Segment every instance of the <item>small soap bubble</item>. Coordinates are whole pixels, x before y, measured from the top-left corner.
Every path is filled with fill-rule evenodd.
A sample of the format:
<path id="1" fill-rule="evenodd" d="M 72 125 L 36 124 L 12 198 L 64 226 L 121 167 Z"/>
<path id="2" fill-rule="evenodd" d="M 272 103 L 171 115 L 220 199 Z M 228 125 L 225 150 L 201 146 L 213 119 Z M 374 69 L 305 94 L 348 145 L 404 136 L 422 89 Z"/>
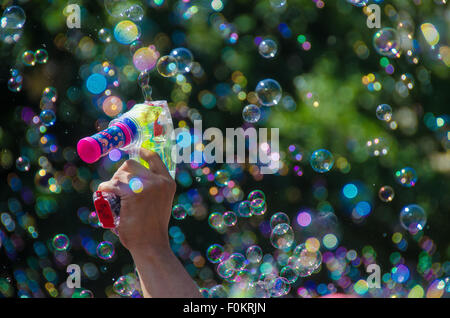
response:
<path id="1" fill-rule="evenodd" d="M 249 262 L 255 264 L 261 262 L 263 255 L 262 249 L 257 245 L 253 245 L 249 247 L 248 247 L 246 251 L 246 257 Z"/>
<path id="2" fill-rule="evenodd" d="M 246 266 L 247 265 L 245 256 L 239 253 L 234 253 L 230 255 L 230 256 L 227 260 L 231 266 L 231 267 L 234 271 L 238 271 L 244 269 Z"/>
<path id="3" fill-rule="evenodd" d="M 276 225 L 285 223 L 289 225 L 290 221 L 289 217 L 286 213 L 282 212 L 278 212 L 273 215 L 272 216 L 270 220 L 270 225 L 271 229 L 274 229 Z"/>
<path id="4" fill-rule="evenodd" d="M 258 198 L 257 198 L 250 201 L 250 206 L 252 210 L 253 215 L 262 215 L 266 212 L 267 208 L 267 205 L 265 200 Z"/>
<path id="5" fill-rule="evenodd" d="M 17 75 L 19 76 L 11 77 L 8 81 L 8 89 L 13 92 L 19 92 L 22 90 L 23 84 L 23 79 L 22 75 Z"/>
<path id="6" fill-rule="evenodd" d="M 70 244 L 70 241 L 68 236 L 64 234 L 56 234 L 52 240 L 52 246 L 58 251 L 63 251 L 67 250 Z"/>
<path id="7" fill-rule="evenodd" d="M 215 285 L 217 286 L 213 286 L 209 291 L 209 298 L 227 298 L 228 296 L 228 295 L 227 291 L 223 285 Z"/>
<path id="8" fill-rule="evenodd" d="M 122 17 L 125 15 L 125 11 L 132 5 L 129 0 L 105 0 L 104 3 L 106 11 L 112 16 L 117 18 L 118 17 Z"/>
<path id="9" fill-rule="evenodd" d="M 416 171 L 413 168 L 409 167 L 405 167 L 395 172 L 395 178 L 398 183 L 405 187 L 414 187 L 417 182 L 418 179 Z"/>
<path id="10" fill-rule="evenodd" d="M 219 187 L 223 187 L 227 186 L 230 180 L 230 173 L 226 170 L 217 170 L 214 176 L 214 180 L 217 186 L 218 185 Z"/>
<path id="11" fill-rule="evenodd" d="M 278 249 L 287 249 L 291 247 L 294 242 L 294 233 L 290 225 L 285 223 L 280 223 L 282 224 L 277 224 L 273 229 L 271 233 L 270 240 L 273 246 Z"/>
<path id="12" fill-rule="evenodd" d="M 17 6 L 8 6 L 4 11 L 0 21 L 1 27 L 3 29 L 20 29 L 24 26 L 26 19 L 26 15 L 24 11 L 21 7 Z"/>
<path id="13" fill-rule="evenodd" d="M 143 44 L 140 40 L 136 40 L 131 43 L 129 47 L 131 56 L 132 55 L 133 57 L 134 55 L 139 49 L 143 48 Z"/>
<path id="14" fill-rule="evenodd" d="M 124 104 L 120 98 L 116 96 L 109 96 L 103 101 L 102 108 L 105 114 L 109 116 L 110 117 L 114 117 L 118 115 L 118 114 L 122 112 L 124 105 Z"/>
<path id="15" fill-rule="evenodd" d="M 280 276 L 284 278 L 291 284 L 295 282 L 298 278 L 298 273 L 292 267 L 288 266 L 284 266 L 281 271 L 280 274 Z"/>
<path id="16" fill-rule="evenodd" d="M 180 220 L 184 219 L 187 215 L 187 211 L 183 205 L 179 204 L 176 204 L 172 209 L 172 215 L 174 219 Z"/>
<path id="17" fill-rule="evenodd" d="M 228 211 L 223 214 L 223 220 L 225 225 L 229 227 L 233 226 L 237 224 L 237 215 L 232 211 Z"/>
<path id="18" fill-rule="evenodd" d="M 208 222 L 211 227 L 215 229 L 220 230 L 225 226 L 223 216 L 221 213 L 217 212 L 214 212 L 210 214 L 208 218 Z"/>
<path id="19" fill-rule="evenodd" d="M 392 116 L 392 109 L 390 105 L 386 104 L 380 104 L 379 106 L 378 104 L 376 111 L 376 115 L 379 120 L 385 121 L 387 122 L 391 120 Z"/>
<path id="20" fill-rule="evenodd" d="M 403 208 L 400 213 L 400 222 L 403 228 L 407 230 L 412 234 L 416 234 L 418 231 L 423 230 L 426 224 L 427 218 L 424 209 L 420 206 L 416 204 L 411 204 L 404 207 Z"/>
<path id="21" fill-rule="evenodd" d="M 185 48 L 175 48 L 177 49 L 173 49 L 170 53 L 170 56 L 174 57 L 176 59 L 178 72 L 183 73 L 185 73 L 190 72 L 193 62 L 193 56 L 190 50 L 189 50 Z"/>
<path id="22" fill-rule="evenodd" d="M 133 177 L 129 182 L 129 186 L 131 190 L 135 193 L 141 193 L 143 190 L 143 184 L 141 180 L 137 177 Z"/>
<path id="23" fill-rule="evenodd" d="M 42 94 L 42 98 L 43 97 L 53 102 L 56 102 L 57 98 L 57 92 L 56 88 L 52 87 L 47 87 L 43 90 Z"/>
<path id="24" fill-rule="evenodd" d="M 127 275 L 119 277 L 114 283 L 113 286 L 113 290 L 118 294 L 122 296 L 131 296 L 136 289 L 136 280 L 128 275 Z"/>
<path id="25" fill-rule="evenodd" d="M 159 59 L 157 63 L 157 67 L 158 73 L 164 77 L 172 77 L 176 75 L 178 70 L 177 66 L 177 62 L 175 58 L 169 55 L 165 56 L 163 56 Z"/>
<path id="26" fill-rule="evenodd" d="M 366 6 L 369 0 L 348 0 L 346 1 L 357 7 L 362 7 Z"/>
<path id="27" fill-rule="evenodd" d="M 143 8 L 139 5 L 131 5 L 129 8 L 124 11 L 124 14 L 125 16 L 133 21 L 137 22 L 142 21 L 142 20 L 144 16 L 144 12 Z"/>
<path id="28" fill-rule="evenodd" d="M 154 49 L 151 47 L 144 47 L 140 48 L 134 53 L 133 58 L 133 62 L 137 70 L 141 72 L 146 72 L 154 68 L 157 62 L 159 57 L 159 53 Z"/>
<path id="29" fill-rule="evenodd" d="M 20 171 L 24 172 L 29 171 L 31 167 L 30 162 L 30 160 L 25 156 L 21 156 L 17 158 L 16 163 L 16 168 Z"/>
<path id="30" fill-rule="evenodd" d="M 310 159 L 310 164 L 314 171 L 321 173 L 329 172 L 332 168 L 334 163 L 334 158 L 332 154 L 328 150 L 324 149 L 320 149 L 313 152 Z"/>
<path id="31" fill-rule="evenodd" d="M 268 290 L 269 290 L 272 297 L 280 297 L 288 294 L 290 290 L 290 285 L 287 279 L 283 277 L 276 277 L 275 279 L 271 280 L 268 284 Z"/>
<path id="32" fill-rule="evenodd" d="M 214 244 L 208 247 L 206 255 L 208 260 L 212 263 L 219 263 L 222 259 L 224 252 L 224 247 L 218 244 Z"/>
<path id="33" fill-rule="evenodd" d="M 99 243 L 96 250 L 97 254 L 98 257 L 104 260 L 108 260 L 112 258 L 114 256 L 115 252 L 114 246 L 111 242 L 107 241 L 102 241 L 104 242 Z"/>
<path id="34" fill-rule="evenodd" d="M 112 40 L 112 36 L 113 38 L 112 32 L 107 28 L 103 28 L 98 31 L 98 37 L 101 42 L 106 43 L 110 43 Z"/>
<path id="35" fill-rule="evenodd" d="M 400 57 L 400 44 L 397 32 L 394 28 L 383 28 L 375 33 L 373 39 L 373 45 L 376 51 L 381 55 L 393 58 L 397 58 Z"/>
<path id="36" fill-rule="evenodd" d="M 259 52 L 261 56 L 267 59 L 275 57 L 276 54 L 278 49 L 276 42 L 270 39 L 266 39 L 262 41 L 261 41 L 258 47 Z"/>
<path id="37" fill-rule="evenodd" d="M 79 298 L 94 298 L 94 295 L 92 291 L 85 289 L 86 290 L 82 290 L 79 294 Z"/>
<path id="38" fill-rule="evenodd" d="M 29 50 L 26 50 L 22 55 L 22 62 L 27 66 L 34 66 L 36 63 L 36 57 L 34 52 Z"/>
<path id="39" fill-rule="evenodd" d="M 134 41 L 138 39 L 140 36 L 140 31 L 137 25 L 133 22 L 128 20 L 125 20 L 120 22 L 115 26 L 114 31 L 114 36 L 119 43 L 124 44 L 130 44 Z"/>
<path id="40" fill-rule="evenodd" d="M 295 269 L 299 275 L 299 276 L 304 277 L 309 276 L 318 268 L 319 268 L 322 262 L 322 256 L 319 250 L 315 248 L 310 250 L 304 243 L 297 246 L 294 250 L 292 258 L 288 261 L 288 265 Z"/>
<path id="41" fill-rule="evenodd" d="M 378 195 L 381 201 L 386 202 L 391 202 L 393 199 L 395 195 L 394 190 L 393 188 L 387 185 L 383 186 L 379 189 Z"/>
<path id="42" fill-rule="evenodd" d="M 414 88 L 415 84 L 414 79 L 412 75 L 408 73 L 405 73 L 400 76 L 401 83 L 409 90 L 411 90 Z"/>
<path id="43" fill-rule="evenodd" d="M 44 49 L 39 49 L 35 51 L 35 56 L 36 62 L 40 64 L 44 64 L 47 63 L 48 59 L 48 52 Z"/>
<path id="44" fill-rule="evenodd" d="M 251 217 L 253 214 L 253 212 L 249 201 L 245 200 L 241 202 L 238 207 L 238 215 L 241 217 Z"/>
<path id="45" fill-rule="evenodd" d="M 264 192 L 260 190 L 254 190 L 250 192 L 247 198 L 250 202 L 256 199 L 261 199 L 265 201 L 266 199 Z"/>
<path id="46" fill-rule="evenodd" d="M 48 126 L 46 127 L 52 126 L 54 125 L 56 120 L 56 116 L 53 110 L 47 109 L 49 110 L 44 110 L 41 112 L 39 117 L 44 126 Z"/>
<path id="47" fill-rule="evenodd" d="M 256 87 L 255 91 L 257 95 L 259 102 L 264 106 L 272 106 L 278 104 L 282 96 L 282 90 L 280 84 L 276 81 L 272 79 L 266 79 L 259 82 Z"/>
<path id="48" fill-rule="evenodd" d="M 259 121 L 261 114 L 260 108 L 257 106 L 253 104 L 246 105 L 243 109 L 242 115 L 244 120 L 249 123 L 255 123 Z"/>
<path id="49" fill-rule="evenodd" d="M 142 91 L 144 98 L 145 101 L 151 101 L 152 99 L 152 87 L 148 85 L 146 85 L 141 88 L 142 90 Z"/>

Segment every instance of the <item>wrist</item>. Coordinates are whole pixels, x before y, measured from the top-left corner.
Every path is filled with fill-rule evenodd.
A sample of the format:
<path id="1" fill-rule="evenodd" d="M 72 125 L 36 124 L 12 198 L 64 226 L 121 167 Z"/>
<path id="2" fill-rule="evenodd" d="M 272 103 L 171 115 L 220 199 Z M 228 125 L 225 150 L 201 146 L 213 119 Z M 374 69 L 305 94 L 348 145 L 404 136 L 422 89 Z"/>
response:
<path id="1" fill-rule="evenodd" d="M 170 247 L 169 241 L 164 240 L 155 245 L 155 243 L 138 246 L 129 249 L 130 252 L 136 264 L 144 262 L 151 262 L 156 261 L 159 259 L 163 259 L 169 257 L 173 255 L 173 253 Z"/>

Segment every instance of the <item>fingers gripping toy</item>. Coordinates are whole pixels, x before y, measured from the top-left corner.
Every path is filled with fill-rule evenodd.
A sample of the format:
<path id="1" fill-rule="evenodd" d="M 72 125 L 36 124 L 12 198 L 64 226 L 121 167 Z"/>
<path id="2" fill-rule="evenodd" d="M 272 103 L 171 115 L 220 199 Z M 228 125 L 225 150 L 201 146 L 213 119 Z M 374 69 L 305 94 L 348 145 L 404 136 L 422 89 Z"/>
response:
<path id="1" fill-rule="evenodd" d="M 151 101 L 140 104 L 137 104 L 128 111 L 110 122 L 109 127 L 89 137 L 85 137 L 78 142 L 77 151 L 81 159 L 87 163 L 94 163 L 114 149 L 119 149 L 128 152 L 130 159 L 134 159 L 143 165 L 148 168 L 148 163 L 139 157 L 139 149 L 144 148 L 157 152 L 166 166 L 173 179 L 175 176 L 175 163 L 172 159 L 172 147 L 175 143 L 172 120 L 168 106 L 166 101 Z M 120 198 L 111 193 L 96 191 L 93 196 L 94 204 L 101 226 L 105 228 L 114 228 L 118 225 L 120 209 Z"/>

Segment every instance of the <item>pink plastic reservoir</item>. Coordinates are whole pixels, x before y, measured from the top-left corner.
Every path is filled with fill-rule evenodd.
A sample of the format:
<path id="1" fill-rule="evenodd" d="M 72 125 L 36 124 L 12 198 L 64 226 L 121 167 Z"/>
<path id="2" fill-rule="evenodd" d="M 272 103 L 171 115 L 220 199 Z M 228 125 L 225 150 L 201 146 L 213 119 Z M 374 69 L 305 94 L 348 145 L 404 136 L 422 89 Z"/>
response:
<path id="1" fill-rule="evenodd" d="M 85 137 L 78 142 L 77 147 L 77 151 L 81 159 L 85 162 L 90 164 L 96 162 L 102 155 L 100 146 L 96 140 L 91 137 Z"/>
<path id="2" fill-rule="evenodd" d="M 121 122 L 117 122 L 100 132 L 89 137 L 86 137 L 80 140 L 77 145 L 77 151 L 81 159 L 85 162 L 90 164 L 95 162 L 112 150 L 118 148 L 123 148 L 131 143 L 133 136 L 128 126 Z"/>

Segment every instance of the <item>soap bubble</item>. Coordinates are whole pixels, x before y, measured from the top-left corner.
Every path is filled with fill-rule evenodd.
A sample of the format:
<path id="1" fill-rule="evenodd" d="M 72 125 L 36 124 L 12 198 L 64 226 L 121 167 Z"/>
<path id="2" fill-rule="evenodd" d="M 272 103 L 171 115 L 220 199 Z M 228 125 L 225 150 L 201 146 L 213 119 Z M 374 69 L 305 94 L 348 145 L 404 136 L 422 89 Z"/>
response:
<path id="1" fill-rule="evenodd" d="M 266 212 L 267 208 L 267 205 L 265 200 L 260 198 L 256 198 L 251 201 L 248 202 L 250 202 L 250 206 L 252 210 L 253 215 L 262 215 Z"/>
<path id="2" fill-rule="evenodd" d="M 276 225 L 273 229 L 270 238 L 270 240 L 273 246 L 278 249 L 286 249 L 290 247 L 291 247 L 294 242 L 294 233 L 290 225 L 285 223 L 283 223 Z"/>
<path id="3" fill-rule="evenodd" d="M 368 1 L 369 0 L 348 0 L 346 1 L 357 7 L 363 7 L 367 5 Z"/>
<path id="4" fill-rule="evenodd" d="M 403 208 L 400 213 L 400 222 L 403 228 L 407 230 L 412 234 L 416 234 L 419 231 L 423 229 L 426 223 L 427 219 L 424 209 L 420 206 L 416 204 L 411 204 L 404 207 Z"/>
<path id="5" fill-rule="evenodd" d="M 187 215 L 187 211 L 184 207 L 184 206 L 180 204 L 176 204 L 172 209 L 172 215 L 175 219 L 180 220 L 184 219 Z"/>
<path id="6" fill-rule="evenodd" d="M 272 280 L 269 282 L 267 287 L 270 292 L 271 296 L 276 297 L 280 297 L 285 295 L 289 293 L 290 289 L 290 285 L 287 279 L 283 277 L 276 277 L 276 278 Z"/>
<path id="7" fill-rule="evenodd" d="M 225 225 L 229 227 L 233 226 L 237 224 L 237 215 L 232 211 L 228 211 L 223 214 L 223 220 Z"/>
<path id="8" fill-rule="evenodd" d="M 177 68 L 178 72 L 182 73 L 186 73 L 190 71 L 193 63 L 193 57 L 192 52 L 185 48 L 175 48 L 177 49 L 174 49 L 170 52 L 170 56 L 174 57 L 176 59 L 177 63 Z"/>
<path id="9" fill-rule="evenodd" d="M 374 139 L 367 141 L 366 145 L 369 153 L 372 156 L 383 156 L 388 154 L 389 148 L 386 143 L 386 141 L 382 138 L 374 138 Z"/>
<path id="10" fill-rule="evenodd" d="M 218 263 L 222 260 L 224 252 L 224 247 L 218 244 L 214 244 L 208 247 L 206 255 L 208 260 L 212 263 Z"/>
<path id="11" fill-rule="evenodd" d="M 63 251 L 67 250 L 70 244 L 70 241 L 67 235 L 63 234 L 56 234 L 52 240 L 52 246 L 58 251 Z"/>
<path id="12" fill-rule="evenodd" d="M 144 16 L 144 11 L 142 7 L 138 5 L 132 5 L 124 11 L 123 15 L 125 15 L 125 16 L 133 21 L 137 22 L 142 21 L 142 20 Z"/>
<path id="13" fill-rule="evenodd" d="M 102 108 L 105 114 L 109 116 L 110 117 L 114 117 L 118 115 L 118 114 L 122 112 L 124 104 L 120 98 L 116 96 L 109 96 L 103 101 Z"/>
<path id="14" fill-rule="evenodd" d="M 128 275 L 127 275 L 119 277 L 113 285 L 113 290 L 118 294 L 122 296 L 131 296 L 136 289 L 136 283 L 135 279 Z"/>
<path id="15" fill-rule="evenodd" d="M 210 214 L 208 218 L 208 222 L 211 227 L 217 230 L 220 230 L 225 226 L 223 216 L 221 213 L 217 212 L 214 212 Z"/>
<path id="16" fill-rule="evenodd" d="M 223 285 L 216 285 L 209 290 L 209 298 L 227 298 L 228 296 L 228 295 L 227 291 Z"/>
<path id="17" fill-rule="evenodd" d="M 231 268 L 231 264 L 226 260 L 224 261 L 219 263 L 216 270 L 218 275 L 222 278 L 226 279 L 234 275 L 235 273 L 235 271 Z"/>
<path id="18" fill-rule="evenodd" d="M 136 40 L 132 42 L 129 47 L 131 56 L 132 55 L 133 57 L 134 55 L 139 49 L 143 48 L 143 44 L 142 41 L 138 40 Z"/>
<path id="19" fill-rule="evenodd" d="M 245 106 L 242 113 L 243 118 L 246 122 L 253 123 L 257 123 L 260 118 L 261 112 L 258 106 L 254 105 L 255 104 L 252 104 Z"/>
<path id="20" fill-rule="evenodd" d="M 152 47 L 142 47 L 135 52 L 133 56 L 133 62 L 136 68 L 137 69 L 141 72 L 146 72 L 154 68 L 157 62 L 159 57 L 159 53 Z"/>
<path id="21" fill-rule="evenodd" d="M 373 39 L 373 43 L 374 47 L 378 53 L 384 56 L 397 58 L 400 57 L 400 48 L 398 35 L 396 30 L 392 28 L 383 28 L 375 33 Z"/>
<path id="22" fill-rule="evenodd" d="M 276 81 L 272 79 L 266 79 L 259 82 L 256 87 L 255 91 L 258 97 L 260 103 L 265 106 L 270 106 L 277 105 L 282 97 L 282 90 L 280 84 Z"/>
<path id="23" fill-rule="evenodd" d="M 104 75 L 98 73 L 94 73 L 89 76 L 86 81 L 86 87 L 90 93 L 95 94 L 101 94 L 107 87 L 107 80 Z"/>
<path id="24" fill-rule="evenodd" d="M 177 66 L 177 62 L 175 58 L 171 56 L 167 55 L 169 56 L 163 56 L 159 59 L 157 63 L 157 67 L 158 73 L 164 77 L 171 77 L 177 74 L 177 70 L 178 70 Z"/>
<path id="25" fill-rule="evenodd" d="M 334 158 L 332 154 L 328 150 L 324 149 L 321 149 L 314 151 L 310 159 L 310 164 L 314 171 L 321 173 L 329 172 L 332 168 L 334 163 Z"/>
<path id="26" fill-rule="evenodd" d="M 16 167 L 19 171 L 23 171 L 24 172 L 29 171 L 31 167 L 30 162 L 30 160 L 25 156 L 21 156 L 17 158 L 16 163 Z"/>
<path id="27" fill-rule="evenodd" d="M 56 120 L 56 116 L 54 112 L 55 111 L 48 109 L 50 110 L 44 110 L 41 112 L 39 117 L 41 121 L 45 126 L 49 127 L 54 125 Z"/>
<path id="28" fill-rule="evenodd" d="M 253 214 L 253 212 L 251 208 L 250 202 L 246 200 L 245 200 L 241 202 L 238 207 L 238 215 L 241 217 L 251 217 Z"/>
<path id="29" fill-rule="evenodd" d="M 77 298 L 94 298 L 94 295 L 92 291 L 88 290 L 84 289 L 86 290 L 82 290 L 79 294 L 79 297 Z"/>
<path id="30" fill-rule="evenodd" d="M 254 190 L 250 192 L 247 198 L 250 202 L 257 199 L 260 199 L 265 201 L 266 199 L 264 192 L 260 190 Z"/>
<path id="31" fill-rule="evenodd" d="M 295 248 L 293 253 L 293 257 L 290 262 L 288 260 L 288 264 L 296 270 L 300 277 L 305 277 L 310 275 L 318 268 L 319 268 L 322 262 L 322 256 L 320 252 L 316 246 L 313 246 L 313 248 L 309 247 L 304 243 L 299 245 Z"/>
<path id="32" fill-rule="evenodd" d="M 214 180 L 217 186 L 218 185 L 220 187 L 224 187 L 228 185 L 228 183 L 230 180 L 230 173 L 226 170 L 217 170 L 214 176 Z"/>
<path id="33" fill-rule="evenodd" d="M 396 283 L 400 283 L 400 284 L 405 282 L 409 279 L 410 275 L 410 271 L 409 271 L 408 267 L 402 264 L 400 264 L 392 268 L 391 273 L 392 280 L 396 282 Z"/>
<path id="34" fill-rule="evenodd" d="M 290 284 L 294 283 L 297 279 L 298 277 L 298 273 L 292 267 L 288 266 L 284 266 L 281 271 L 280 274 L 280 276 L 286 279 Z"/>
<path id="35" fill-rule="evenodd" d="M 114 35 L 117 41 L 122 44 L 130 44 L 134 41 L 139 38 L 140 34 L 140 30 L 134 22 L 127 20 L 125 20 L 120 22 L 115 26 L 114 31 Z"/>
<path id="36" fill-rule="evenodd" d="M 378 104 L 376 111 L 376 115 L 379 120 L 386 121 L 390 121 L 392 117 L 392 109 L 390 105 L 386 104 L 380 104 L 379 106 Z"/>
<path id="37" fill-rule="evenodd" d="M 21 29 L 24 25 L 26 20 L 26 16 L 24 11 L 21 7 L 17 6 L 8 6 L 4 11 L 2 17 L 0 21 L 1 27 L 3 29 Z"/>
<path id="38" fill-rule="evenodd" d="M 13 92 L 19 92 L 22 90 L 23 82 L 23 76 L 17 71 L 18 72 L 13 72 L 13 73 L 18 75 L 14 75 L 8 80 L 8 84 L 7 85 L 9 90 Z"/>
<path id="39" fill-rule="evenodd" d="M 417 176 L 416 172 L 413 168 L 409 167 L 405 167 L 395 172 L 395 178 L 398 183 L 405 187 L 414 187 L 417 182 L 418 177 Z"/>
<path id="40" fill-rule="evenodd" d="M 276 54 L 278 49 L 276 42 L 270 39 L 266 39 L 262 41 L 261 41 L 258 47 L 259 52 L 261 56 L 268 59 L 271 58 L 275 57 Z"/>
<path id="41" fill-rule="evenodd" d="M 263 256 L 263 253 L 261 248 L 257 245 L 253 245 L 249 247 L 248 247 L 246 251 L 246 257 L 250 263 L 258 263 L 262 260 Z"/>
<path id="42" fill-rule="evenodd" d="M 27 66 L 34 66 L 36 63 L 36 57 L 34 52 L 29 50 L 26 50 L 22 55 L 22 62 Z"/>
<path id="43" fill-rule="evenodd" d="M 42 97 L 52 102 L 56 102 L 57 98 L 57 92 L 56 88 L 52 87 L 47 87 L 43 90 L 42 95 Z"/>
<path id="44" fill-rule="evenodd" d="M 112 16 L 117 18 L 118 17 L 124 16 L 126 10 L 132 5 L 129 1 L 130 0 L 105 0 L 104 3 L 106 9 L 108 13 Z"/>
<path id="45" fill-rule="evenodd" d="M 106 43 L 110 43 L 112 40 L 112 34 L 110 30 L 106 28 L 103 28 L 98 31 L 98 37 L 101 42 Z"/>
<path id="46" fill-rule="evenodd" d="M 230 255 L 230 256 L 227 260 L 231 266 L 232 269 L 236 271 L 242 270 L 247 266 L 246 259 L 242 254 L 238 253 L 234 253 Z"/>
<path id="47" fill-rule="evenodd" d="M 107 241 L 102 241 L 104 242 L 99 243 L 96 250 L 97 254 L 98 257 L 104 260 L 106 260 L 110 259 L 114 256 L 115 252 L 114 246 L 111 242 Z"/>
<path id="48" fill-rule="evenodd" d="M 140 87 L 148 86 L 149 84 L 150 78 L 149 73 L 144 71 L 139 74 L 137 82 Z"/>
<path id="49" fill-rule="evenodd" d="M 48 52 L 44 49 L 39 49 L 35 51 L 35 56 L 36 62 L 40 64 L 44 64 L 47 63 L 48 59 Z"/>
<path id="50" fill-rule="evenodd" d="M 276 225 L 285 223 L 289 225 L 290 221 L 289 217 L 286 213 L 282 212 L 278 212 L 273 215 L 272 216 L 270 220 L 270 225 L 271 229 L 274 229 Z"/>
<path id="51" fill-rule="evenodd" d="M 270 3 L 273 8 L 280 8 L 285 6 L 287 2 L 287 0 L 270 0 Z"/>
<path id="52" fill-rule="evenodd" d="M 392 187 L 386 185 L 386 186 L 381 187 L 379 190 L 378 195 L 381 201 L 386 202 L 391 202 L 393 199 L 395 195 L 394 190 Z"/>
<path id="53" fill-rule="evenodd" d="M 135 177 L 130 179 L 129 184 L 130 189 L 135 193 L 141 193 L 143 190 L 143 184 L 141 180 L 137 177 Z"/>

